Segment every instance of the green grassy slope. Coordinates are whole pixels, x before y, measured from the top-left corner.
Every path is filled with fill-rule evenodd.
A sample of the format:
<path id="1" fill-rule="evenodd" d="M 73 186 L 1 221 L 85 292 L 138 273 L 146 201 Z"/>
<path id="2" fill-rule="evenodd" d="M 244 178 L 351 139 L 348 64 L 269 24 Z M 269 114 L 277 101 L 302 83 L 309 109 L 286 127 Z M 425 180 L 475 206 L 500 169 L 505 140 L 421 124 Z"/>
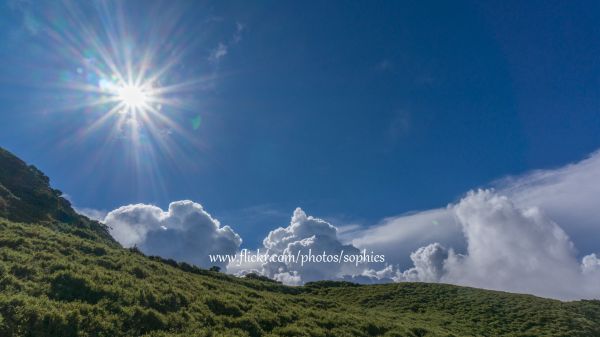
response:
<path id="1" fill-rule="evenodd" d="M 104 336 L 108 337 L 129 336 L 443 336 L 600 336 L 600 301 L 563 302 L 528 296 L 446 285 L 409 283 L 366 286 L 337 282 L 318 282 L 302 287 L 287 287 L 272 281 L 253 278 L 239 278 L 156 257 L 148 257 L 135 250 L 122 249 L 110 236 L 105 226 L 77 214 L 60 194 L 49 186 L 49 179 L 38 170 L 0 148 L 0 337 L 39 336 Z"/>
<path id="2" fill-rule="evenodd" d="M 370 286 L 360 286 L 344 283 L 321 282 L 302 287 L 286 287 L 273 282 L 238 278 L 144 255 L 140 253 L 33 224 L 20 224 L 0 219 L 0 336 L 318 336 L 600 336 L 600 301 L 589 301 L 568 303 L 534 297 L 446 285 L 405 283 Z"/>

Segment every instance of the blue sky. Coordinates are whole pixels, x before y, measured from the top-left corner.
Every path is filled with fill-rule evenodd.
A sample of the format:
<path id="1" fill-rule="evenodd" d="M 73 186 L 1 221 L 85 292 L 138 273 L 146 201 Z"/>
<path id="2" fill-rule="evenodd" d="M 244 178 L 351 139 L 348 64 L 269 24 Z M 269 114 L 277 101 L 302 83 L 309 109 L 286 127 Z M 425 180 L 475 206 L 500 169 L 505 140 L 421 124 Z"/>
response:
<path id="1" fill-rule="evenodd" d="M 255 247 L 273 227 L 285 226 L 296 206 L 341 225 L 357 223 L 370 226 L 391 215 L 440 207 L 458 200 L 468 189 L 489 185 L 493 180 L 538 169 L 558 167 L 582 159 L 600 147 L 600 53 L 597 2 L 508 1 L 398 2 L 298 2 L 278 1 L 183 2 L 153 3 L 132 0 L 122 8 L 122 22 L 114 4 L 59 6 L 54 2 L 7 1 L 0 4 L 0 144 L 43 170 L 76 206 L 108 211 L 130 203 L 147 203 L 166 208 L 171 201 L 187 199 L 199 202 L 223 223 L 233 226 L 248 246 Z M 179 128 L 160 128 L 165 147 L 149 135 L 137 146 L 109 122 L 89 133 L 82 133 L 106 111 L 106 107 L 80 107 L 76 99 L 83 97 L 69 86 L 87 71 L 85 59 L 74 57 L 71 49 L 93 49 L 84 32 L 104 32 L 111 26 L 117 27 L 98 41 L 108 43 L 107 35 L 126 41 L 136 55 L 139 46 L 151 47 L 157 64 L 168 63 L 175 53 L 181 56 L 165 76 L 164 83 L 175 84 L 202 78 L 202 83 L 171 94 L 179 103 L 162 110 Z M 126 36 L 117 35 L 120 25 L 128 28 Z M 191 120 L 200 117 L 200 125 L 195 129 Z M 76 42 L 65 37 L 81 35 Z"/>

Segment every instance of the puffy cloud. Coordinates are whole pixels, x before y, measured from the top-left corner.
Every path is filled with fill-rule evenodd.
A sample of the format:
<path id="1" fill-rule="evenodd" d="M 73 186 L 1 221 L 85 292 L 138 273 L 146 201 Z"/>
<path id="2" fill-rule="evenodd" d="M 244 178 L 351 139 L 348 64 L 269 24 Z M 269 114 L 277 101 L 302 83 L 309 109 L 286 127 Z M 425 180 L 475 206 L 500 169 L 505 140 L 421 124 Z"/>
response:
<path id="1" fill-rule="evenodd" d="M 549 219 L 537 208 L 518 209 L 507 197 L 488 191 L 469 192 L 469 194 L 455 207 L 456 215 L 461 223 L 468 243 L 467 254 L 461 258 L 449 260 L 447 281 L 479 287 L 537 294 L 542 296 L 567 298 L 576 296 L 573 289 L 579 270 L 573 246 L 569 238 L 561 228 Z"/>
<path id="2" fill-rule="evenodd" d="M 386 265 L 369 263 L 357 266 L 353 263 L 309 263 L 302 266 L 298 263 L 282 262 L 230 264 L 227 272 L 239 274 L 255 271 L 288 284 L 299 284 L 320 279 L 341 279 L 364 283 L 399 281 L 443 282 L 492 289 L 528 293 L 561 299 L 600 298 L 600 259 L 596 256 L 598 234 L 596 228 L 600 211 L 595 202 L 600 196 L 600 185 L 591 183 L 600 179 L 600 151 L 583 161 L 554 170 L 537 171 L 517 178 L 508 178 L 495 183 L 497 192 L 484 190 L 469 193 L 455 205 L 387 218 L 369 228 L 353 225 L 339 229 L 325 221 L 308 215 L 300 209 L 296 209 L 288 226 L 272 230 L 263 241 L 262 253 L 295 255 L 297 251 L 334 254 L 343 251 L 347 254 L 360 254 L 363 249 L 385 255 Z M 191 202 L 172 203 L 167 212 L 151 205 L 129 205 L 111 212 L 104 221 L 112 227 L 112 234 L 125 246 L 136 244 L 146 252 L 188 261 L 205 266 L 208 252 L 232 254 L 239 250 L 241 239 L 228 227 L 223 227 L 198 205 Z"/>
<path id="3" fill-rule="evenodd" d="M 445 247 L 438 243 L 433 243 L 418 249 L 409 255 L 412 261 L 413 261 L 414 267 L 405 271 L 399 276 L 398 280 L 411 281 L 436 282 L 440 280 L 443 275 L 444 264 L 449 255 L 448 251 Z"/>
<path id="4" fill-rule="evenodd" d="M 600 196 L 600 184 L 590 183 L 600 180 L 600 150 L 582 161 L 552 170 L 537 170 L 521 176 L 502 179 L 493 183 L 498 193 L 507 196 L 516 205 L 521 208 L 539 208 L 549 218 L 558 223 L 582 252 L 593 251 L 597 249 L 598 236 L 597 227 L 600 216 L 600 209 L 597 205 L 597 201 Z M 403 266 L 410 265 L 409 253 L 432 242 L 439 242 L 448 247 L 453 247 L 459 251 L 466 249 L 466 242 L 462 233 L 462 226 L 457 221 L 452 207 L 447 207 L 400 215 L 388 218 L 373 226 L 359 230 L 354 230 L 344 235 L 344 238 L 359 248 L 368 247 L 377 247 L 391 260 Z"/>
<path id="5" fill-rule="evenodd" d="M 596 256 L 595 252 L 591 254 L 583 257 L 581 267 L 584 274 L 599 273 L 600 273 L 600 259 Z"/>
<path id="6" fill-rule="evenodd" d="M 188 262 L 204 267 L 208 267 L 214 264 L 224 267 L 224 263 L 210 263 L 208 254 L 234 254 L 238 251 L 242 241 L 239 235 L 228 226 L 221 226 L 219 222 L 206 212 L 200 204 L 190 201 L 177 201 L 170 204 L 168 210 L 164 211 L 158 207 L 151 205 L 140 204 L 124 206 L 112 211 L 105 217 L 104 221 L 110 228 L 111 235 L 125 247 L 130 247 L 135 245 L 147 254 L 160 256 Z"/>
<path id="7" fill-rule="evenodd" d="M 451 248 L 443 265 L 445 277 L 442 281 L 503 290 L 527 292 L 545 296 L 564 298 L 588 297 L 599 298 L 600 294 L 594 282 L 600 283 L 600 279 L 591 277 L 599 274 L 594 253 L 583 257 L 586 253 L 597 251 L 598 234 L 597 227 L 600 211 L 596 201 L 600 196 L 600 184 L 591 183 L 600 180 L 600 151 L 579 162 L 550 170 L 539 170 L 517 177 L 510 177 L 494 182 L 497 193 L 484 192 L 471 193 L 457 205 L 407 214 L 388 218 L 369 228 L 358 229 L 354 228 L 343 235 L 344 239 L 360 249 L 364 247 L 375 247 L 386 255 L 386 261 L 399 265 L 403 269 L 416 266 L 400 274 L 396 279 L 405 280 L 417 279 L 425 281 L 433 280 L 416 265 L 429 262 L 439 270 L 439 261 L 432 256 L 420 255 L 424 260 L 409 259 L 410 252 L 426 252 L 418 249 L 436 241 Z M 553 283 L 547 277 L 562 276 Z M 464 269 L 464 274 L 459 278 L 458 266 Z M 579 290 L 574 292 L 568 289 L 568 284 Z M 452 262 L 453 273 L 446 273 Z M 453 252 L 467 252 L 464 256 Z M 577 258 L 583 258 L 581 263 L 577 263 Z M 587 276 L 581 278 L 581 270 Z M 537 242 L 544 245 L 538 249 Z"/>
<path id="8" fill-rule="evenodd" d="M 131 247 L 135 245 L 141 245 L 146 239 L 148 233 L 161 230 L 161 222 L 164 216 L 165 212 L 158 207 L 152 205 L 138 204 L 121 207 L 108 213 L 103 221 L 109 226 L 111 235 L 120 243 L 125 247 Z"/>
<path id="9" fill-rule="evenodd" d="M 565 232 L 537 208 L 518 208 L 509 198 L 489 190 L 482 190 L 475 192 L 470 192 L 455 206 L 451 207 L 462 227 L 467 243 L 467 249 L 464 255 L 445 250 L 437 243 L 419 249 L 411 255 L 415 267 L 402 273 L 405 280 L 437 281 L 483 288 L 533 294 L 541 296 L 564 299 L 595 298 L 600 297 L 600 278 L 592 272 L 599 266 L 595 255 L 586 256 L 581 265 L 577 262 L 574 246 Z"/>
<path id="10" fill-rule="evenodd" d="M 519 177 L 506 178 L 496 183 L 496 187 L 501 193 L 506 195 L 521 207 L 537 207 L 543 210 L 545 214 L 553 220 L 562 225 L 564 230 L 571 238 L 582 252 L 591 251 L 598 249 L 598 219 L 600 219 L 600 208 L 597 201 L 600 197 L 600 184 L 596 183 L 600 180 L 600 151 L 597 151 L 584 160 L 555 169 L 547 170 L 537 170 Z"/>
<path id="11" fill-rule="evenodd" d="M 361 251 L 352 245 L 342 243 L 338 237 L 337 228 L 324 220 L 309 216 L 301 209 L 297 208 L 293 214 L 289 226 L 278 228 L 270 232 L 263 241 L 263 249 L 267 251 L 270 256 L 277 255 L 295 256 L 308 254 L 319 255 L 325 253 L 329 255 L 337 255 L 343 251 L 344 255 L 360 255 Z M 379 277 L 376 271 L 368 269 L 378 264 L 345 262 L 340 263 L 332 262 L 308 262 L 303 264 L 296 261 L 270 261 L 262 264 L 258 271 L 264 275 L 288 284 L 301 284 L 306 282 L 329 279 L 343 279 L 361 276 L 364 281 Z M 257 269 L 255 263 L 244 266 L 229 266 L 228 270 L 244 273 L 245 271 Z"/>
<path id="12" fill-rule="evenodd" d="M 287 272 L 280 272 L 273 275 L 273 277 L 275 280 L 287 285 L 301 285 L 303 282 L 301 277 L 298 272 L 299 271 L 289 271 Z"/>
<path id="13" fill-rule="evenodd" d="M 375 226 L 361 230 L 355 230 L 343 236 L 359 249 L 371 249 L 376 246 L 377 251 L 385 255 L 387 260 L 405 267 L 413 264 L 409 254 L 415 250 L 432 242 L 439 242 L 460 249 L 465 248 L 465 242 L 460 225 L 457 221 L 451 209 L 447 208 L 436 209 L 402 215 L 385 219 Z"/>

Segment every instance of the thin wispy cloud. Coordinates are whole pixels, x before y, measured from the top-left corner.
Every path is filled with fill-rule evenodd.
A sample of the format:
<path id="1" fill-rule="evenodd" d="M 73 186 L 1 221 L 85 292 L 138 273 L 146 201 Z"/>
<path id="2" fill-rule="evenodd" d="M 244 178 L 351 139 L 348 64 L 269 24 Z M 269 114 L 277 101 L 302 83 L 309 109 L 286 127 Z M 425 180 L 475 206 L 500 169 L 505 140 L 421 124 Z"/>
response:
<path id="1" fill-rule="evenodd" d="M 235 26 L 235 31 L 230 39 L 226 41 L 219 42 L 217 46 L 211 50 L 208 59 L 213 63 L 217 63 L 224 57 L 228 54 L 229 48 L 233 45 L 238 44 L 242 39 L 242 34 L 245 29 L 244 25 L 238 22 L 237 22 Z"/>
<path id="2" fill-rule="evenodd" d="M 209 57 L 209 60 L 213 62 L 218 62 L 223 56 L 227 55 L 228 49 L 226 45 L 222 43 L 219 43 L 217 47 L 212 50 Z"/>

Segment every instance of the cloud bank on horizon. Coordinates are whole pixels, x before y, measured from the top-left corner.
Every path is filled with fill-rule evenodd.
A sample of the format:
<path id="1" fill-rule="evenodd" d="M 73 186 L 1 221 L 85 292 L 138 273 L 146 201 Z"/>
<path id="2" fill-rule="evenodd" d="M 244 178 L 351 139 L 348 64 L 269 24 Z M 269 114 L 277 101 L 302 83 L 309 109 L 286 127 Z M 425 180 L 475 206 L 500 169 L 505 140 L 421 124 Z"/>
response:
<path id="1" fill-rule="evenodd" d="M 189 201 L 177 201 L 171 203 L 167 211 L 152 205 L 139 204 L 124 206 L 110 212 L 106 216 L 104 221 L 110 228 L 111 235 L 125 247 L 137 247 L 147 254 L 171 258 L 192 263 L 201 266 L 209 265 L 208 254 L 235 254 L 239 249 L 243 239 L 228 226 L 222 226 L 219 222 L 206 212 L 200 204 Z M 212 263 L 225 268 L 223 263 Z"/>
<path id="2" fill-rule="evenodd" d="M 321 279 L 348 280 L 365 283 L 413 281 L 449 283 L 498 290 L 526 293 L 560 299 L 600 298 L 600 260 L 597 255 L 597 227 L 600 213 L 597 203 L 600 195 L 600 171 L 600 151 L 582 161 L 553 170 L 540 170 L 518 177 L 495 182 L 495 189 L 471 191 L 459 201 L 446 207 L 387 218 L 372 227 L 341 230 L 324 220 L 310 216 L 298 207 L 294 212 L 289 225 L 275 229 L 266 236 L 260 249 L 276 253 L 295 253 L 299 250 L 357 253 L 365 249 L 386 255 L 386 263 L 352 264 L 311 263 L 303 265 L 282 262 L 225 266 L 230 273 L 241 274 L 254 271 L 288 284 L 300 284 Z M 103 221 L 111 227 L 111 234 L 126 247 L 136 245 L 146 253 L 182 260 L 208 267 L 207 254 L 234 254 L 240 250 L 241 238 L 228 226 L 222 226 L 198 204 L 190 201 L 172 202 L 167 212 L 155 206 L 142 204 L 125 206 L 108 213 Z"/>

